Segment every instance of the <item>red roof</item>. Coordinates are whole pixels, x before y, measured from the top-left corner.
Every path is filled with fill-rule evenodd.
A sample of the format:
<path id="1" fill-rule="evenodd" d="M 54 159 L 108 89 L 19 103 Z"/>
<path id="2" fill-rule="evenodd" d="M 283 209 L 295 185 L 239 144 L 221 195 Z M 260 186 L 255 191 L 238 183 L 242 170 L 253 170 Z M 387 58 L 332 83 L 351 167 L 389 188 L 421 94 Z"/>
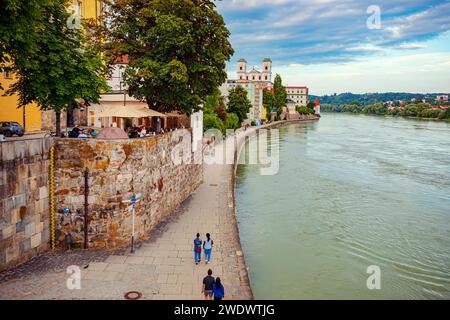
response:
<path id="1" fill-rule="evenodd" d="M 114 63 L 117 64 L 128 64 L 129 62 L 129 56 L 127 55 L 124 55 L 120 56 L 116 58 L 115 57 Z"/>

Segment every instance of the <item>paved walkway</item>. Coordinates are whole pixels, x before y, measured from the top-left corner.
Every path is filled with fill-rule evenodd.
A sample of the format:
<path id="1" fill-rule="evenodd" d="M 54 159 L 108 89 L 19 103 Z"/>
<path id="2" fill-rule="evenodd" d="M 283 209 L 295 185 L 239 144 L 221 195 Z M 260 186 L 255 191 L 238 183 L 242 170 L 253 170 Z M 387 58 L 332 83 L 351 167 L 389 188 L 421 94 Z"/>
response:
<path id="1" fill-rule="evenodd" d="M 81 290 L 69 290 L 66 285 L 69 275 L 65 271 L 55 272 L 34 273 L 0 283 L 0 299 L 124 299 L 125 292 L 136 291 L 143 293 L 142 299 L 202 299 L 201 282 L 210 267 L 213 271 L 213 276 L 221 276 L 225 289 L 226 299 L 251 299 L 252 295 L 249 285 L 247 272 L 241 250 L 234 211 L 232 194 L 233 188 L 231 176 L 234 168 L 230 165 L 205 165 L 205 181 L 193 196 L 184 204 L 185 208 L 147 242 L 142 244 L 135 254 L 112 255 L 99 259 L 103 262 L 90 262 L 88 267 L 81 265 Z M 212 254 L 213 260 L 210 265 L 203 264 L 196 266 L 194 263 L 192 245 L 196 232 L 201 232 L 203 239 L 208 231 L 216 244 Z M 65 259 L 63 254 L 57 259 Z"/>

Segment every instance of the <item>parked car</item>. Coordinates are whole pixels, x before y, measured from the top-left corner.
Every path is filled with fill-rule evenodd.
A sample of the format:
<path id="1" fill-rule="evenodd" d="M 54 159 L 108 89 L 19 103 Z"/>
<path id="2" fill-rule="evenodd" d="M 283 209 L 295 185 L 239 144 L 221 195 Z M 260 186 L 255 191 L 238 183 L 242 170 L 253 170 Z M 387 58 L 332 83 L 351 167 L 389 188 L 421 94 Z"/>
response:
<path id="1" fill-rule="evenodd" d="M 21 137 L 23 136 L 25 132 L 23 128 L 16 122 L 0 122 L 0 134 L 2 134 L 7 137 L 11 137 L 14 135 Z"/>

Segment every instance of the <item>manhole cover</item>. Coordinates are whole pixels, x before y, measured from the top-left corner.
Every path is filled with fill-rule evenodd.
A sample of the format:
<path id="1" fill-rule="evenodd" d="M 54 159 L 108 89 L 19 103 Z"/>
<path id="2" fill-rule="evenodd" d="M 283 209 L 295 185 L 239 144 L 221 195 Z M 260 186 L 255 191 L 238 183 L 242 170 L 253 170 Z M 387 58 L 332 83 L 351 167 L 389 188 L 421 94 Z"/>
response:
<path id="1" fill-rule="evenodd" d="M 142 293 L 133 291 L 131 292 L 129 292 L 124 295 L 124 298 L 127 300 L 137 300 L 141 298 L 142 297 Z"/>

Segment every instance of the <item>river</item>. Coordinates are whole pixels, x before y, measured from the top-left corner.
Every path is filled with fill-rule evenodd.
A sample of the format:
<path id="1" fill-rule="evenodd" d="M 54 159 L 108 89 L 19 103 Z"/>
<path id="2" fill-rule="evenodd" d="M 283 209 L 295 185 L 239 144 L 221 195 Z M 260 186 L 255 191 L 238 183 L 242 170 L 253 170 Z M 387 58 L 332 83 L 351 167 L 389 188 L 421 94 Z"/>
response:
<path id="1" fill-rule="evenodd" d="M 239 165 L 237 174 L 236 203 L 240 235 L 254 293 L 255 299 L 450 299 L 450 123 L 359 115 L 326 113 L 319 122 L 291 124 L 280 129 L 280 169 L 278 175 L 262 176 L 257 165 Z M 381 289 L 367 289 L 368 266 L 379 266 Z"/>

